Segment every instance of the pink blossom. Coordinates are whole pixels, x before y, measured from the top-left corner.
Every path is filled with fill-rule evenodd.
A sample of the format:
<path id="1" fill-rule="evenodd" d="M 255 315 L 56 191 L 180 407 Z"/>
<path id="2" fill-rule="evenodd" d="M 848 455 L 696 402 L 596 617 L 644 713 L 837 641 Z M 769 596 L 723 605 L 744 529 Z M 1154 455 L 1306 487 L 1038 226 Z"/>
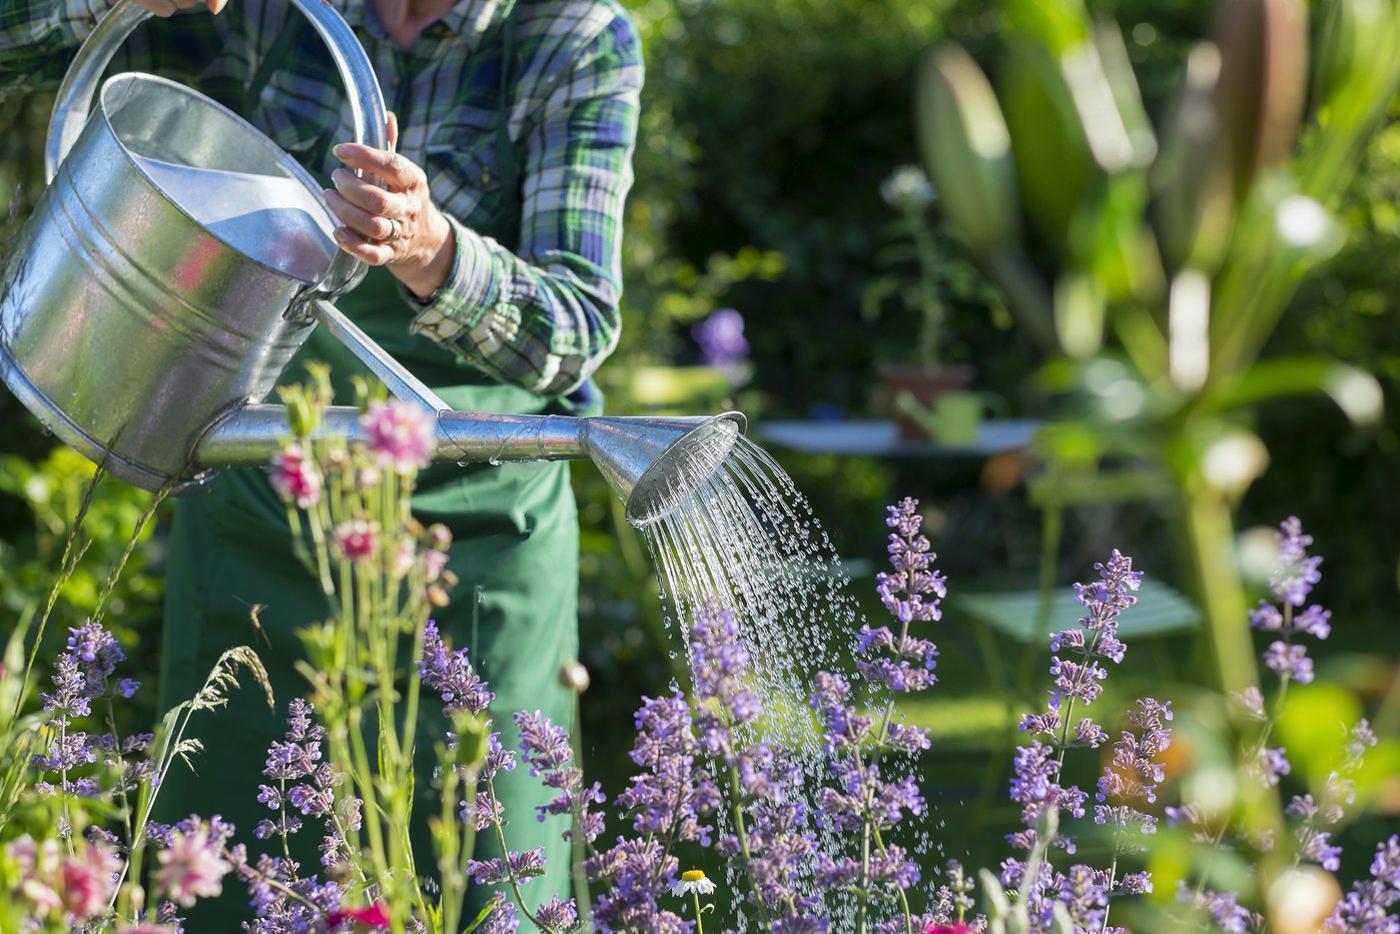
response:
<path id="1" fill-rule="evenodd" d="M 415 545 L 412 540 L 406 538 L 401 540 L 395 548 L 393 553 L 392 572 L 394 577 L 401 578 L 407 575 L 412 568 L 416 555 Z"/>
<path id="2" fill-rule="evenodd" d="M 347 558 L 354 561 L 367 560 L 373 556 L 377 547 L 378 530 L 376 526 L 364 520 L 354 520 L 339 524 L 334 531 L 334 540 L 339 552 Z"/>
<path id="3" fill-rule="evenodd" d="M 435 425 L 432 415 L 421 408 L 396 400 L 387 403 L 377 402 L 371 403 L 367 413 L 359 420 L 367 435 L 369 449 L 381 467 L 391 468 L 401 475 L 408 475 L 427 465 L 433 452 Z"/>
<path id="4" fill-rule="evenodd" d="M 142 923 L 134 925 L 121 925 L 116 930 L 116 934 L 176 934 L 176 928 L 168 925 Z"/>
<path id="5" fill-rule="evenodd" d="M 299 444 L 292 444 L 274 456 L 269 469 L 270 481 L 278 495 L 284 502 L 294 502 L 298 508 L 306 509 L 318 502 L 322 491 L 322 480 L 319 470 Z"/>
<path id="6" fill-rule="evenodd" d="M 33 838 L 26 834 L 11 842 L 6 848 L 9 855 L 18 865 L 20 873 L 19 895 L 30 904 L 32 915 L 38 919 L 62 909 L 62 900 L 57 891 L 60 854 L 58 842 L 51 839 L 39 845 Z"/>
<path id="7" fill-rule="evenodd" d="M 94 917 L 105 911 L 113 891 L 116 875 L 122 864 L 116 855 L 97 845 L 89 844 L 85 850 L 64 862 L 61 871 L 63 908 L 76 920 L 83 921 Z"/>
<path id="8" fill-rule="evenodd" d="M 378 901 L 367 907 L 356 909 L 339 909 L 329 912 L 327 916 L 327 923 L 332 928 L 348 922 L 375 930 L 386 929 L 390 928 L 391 920 L 387 910 L 383 904 Z"/>
<path id="9" fill-rule="evenodd" d="M 157 858 L 161 867 L 157 874 L 157 886 L 167 897 L 185 907 L 192 907 L 198 898 L 216 897 L 222 893 L 222 878 L 234 868 L 222 855 L 220 843 L 210 839 L 207 827 L 200 827 L 193 832 L 178 832 L 169 846 L 159 852 Z"/>
<path id="10" fill-rule="evenodd" d="M 448 554 L 435 549 L 429 549 L 424 552 L 423 557 L 425 577 L 428 582 L 434 582 L 440 578 L 448 560 Z"/>

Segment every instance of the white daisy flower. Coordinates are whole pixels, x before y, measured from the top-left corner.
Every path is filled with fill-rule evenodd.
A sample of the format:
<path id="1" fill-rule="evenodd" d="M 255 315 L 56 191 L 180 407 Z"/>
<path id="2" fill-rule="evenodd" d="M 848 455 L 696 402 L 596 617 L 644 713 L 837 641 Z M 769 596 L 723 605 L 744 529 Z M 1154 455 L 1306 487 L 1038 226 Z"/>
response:
<path id="1" fill-rule="evenodd" d="M 683 872 L 679 880 L 673 884 L 672 889 L 673 894 L 680 896 L 696 893 L 703 895 L 708 895 L 716 892 L 716 886 L 714 882 L 708 879 L 702 870 L 690 870 Z"/>

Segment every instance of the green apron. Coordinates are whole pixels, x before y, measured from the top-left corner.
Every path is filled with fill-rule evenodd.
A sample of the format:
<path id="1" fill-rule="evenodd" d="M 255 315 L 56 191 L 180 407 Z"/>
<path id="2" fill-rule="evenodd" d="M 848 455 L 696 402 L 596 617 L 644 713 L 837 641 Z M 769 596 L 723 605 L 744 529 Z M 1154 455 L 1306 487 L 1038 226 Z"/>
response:
<path id="1" fill-rule="evenodd" d="M 252 644 L 268 668 L 279 705 L 274 716 L 248 684 L 221 712 L 197 714 L 190 730 L 206 747 L 193 761 L 194 773 L 177 764 L 159 795 L 160 819 L 215 813 L 235 822 L 251 853 L 279 851 L 280 844 L 254 840 L 255 822 L 273 814 L 254 801 L 268 744 L 283 735 L 286 703 L 307 690 L 293 663 L 302 655 L 296 629 L 329 616 L 325 602 L 306 570 L 293 556 L 285 513 L 261 470 L 223 472 L 208 493 L 181 499 L 176 506 L 169 553 L 161 678 L 162 710 L 193 695 L 223 650 Z M 511 713 L 539 709 L 563 726 L 570 726 L 574 700 L 556 679 L 562 663 L 577 656 L 578 524 L 567 463 L 448 464 L 432 466 L 421 475 L 412 506 L 420 522 L 446 524 L 455 536 L 448 566 L 460 577 L 451 606 L 434 615 L 455 646 L 470 648 L 472 660 L 497 696 L 492 709 L 504 745 L 514 748 L 518 735 Z M 364 282 L 336 305 L 457 410 L 525 414 L 569 412 L 563 401 L 493 381 L 426 338 L 408 334 L 412 311 L 385 269 L 371 269 Z M 535 904 L 568 895 L 570 849 L 562 838 L 567 816 L 538 821 L 535 809 L 553 796 L 523 765 L 495 782 L 509 819 L 507 842 L 516 851 L 544 847 L 549 870 L 523 890 Z M 439 810 L 431 784 L 433 741 L 446 727 L 433 704 L 420 735 L 415 825 L 416 859 L 424 875 L 434 867 L 425 820 Z M 339 402 L 350 402 L 349 376 L 364 369 L 339 342 L 319 331 L 289 368 L 284 382 L 300 381 L 308 360 L 331 364 Z M 519 239 L 519 178 L 515 154 L 503 124 L 498 130 L 504 197 L 497 223 L 480 231 L 510 245 Z M 241 887 L 230 879 L 231 894 L 191 911 L 189 931 L 236 931 L 246 915 Z M 311 825 L 294 838 L 304 873 L 319 871 L 319 832 Z M 474 889 L 464 917 L 470 919 L 495 893 Z M 478 837 L 478 858 L 500 855 L 494 839 Z M 249 613 L 258 604 L 260 629 L 255 629 Z"/>

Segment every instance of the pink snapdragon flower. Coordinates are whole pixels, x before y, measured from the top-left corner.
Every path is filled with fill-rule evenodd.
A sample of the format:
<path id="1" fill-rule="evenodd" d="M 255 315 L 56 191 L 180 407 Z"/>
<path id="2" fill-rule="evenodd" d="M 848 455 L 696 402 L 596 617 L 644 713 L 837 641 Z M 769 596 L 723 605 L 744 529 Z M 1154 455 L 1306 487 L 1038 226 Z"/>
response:
<path id="1" fill-rule="evenodd" d="M 323 485 L 319 469 L 299 444 L 292 444 L 274 456 L 269 468 L 270 482 L 280 498 L 285 502 L 294 502 L 298 508 L 305 509 L 315 505 L 320 499 Z"/>
<path id="2" fill-rule="evenodd" d="M 61 897 L 64 909 L 75 921 L 84 921 L 102 914 L 106 909 L 114 889 L 116 876 L 121 867 L 121 860 L 111 851 L 90 843 L 84 850 L 64 861 L 61 870 Z"/>
<path id="3" fill-rule="evenodd" d="M 435 429 L 433 417 L 423 409 L 398 400 L 386 402 L 372 402 L 360 421 L 367 435 L 369 450 L 383 468 L 392 469 L 401 475 L 408 475 L 427 465 L 433 452 Z"/>
<path id="4" fill-rule="evenodd" d="M 368 560 L 376 553 L 378 541 L 378 530 L 376 526 L 364 520 L 353 520 L 339 524 L 334 531 L 334 541 L 340 553 L 352 561 Z"/>
<path id="5" fill-rule="evenodd" d="M 211 839 L 207 828 L 202 826 L 191 832 L 178 832 L 169 846 L 158 853 L 160 868 L 157 875 L 157 887 L 173 901 L 185 907 L 192 907 L 198 898 L 216 897 L 222 893 L 222 880 L 234 867 L 222 857 L 220 842 Z"/>

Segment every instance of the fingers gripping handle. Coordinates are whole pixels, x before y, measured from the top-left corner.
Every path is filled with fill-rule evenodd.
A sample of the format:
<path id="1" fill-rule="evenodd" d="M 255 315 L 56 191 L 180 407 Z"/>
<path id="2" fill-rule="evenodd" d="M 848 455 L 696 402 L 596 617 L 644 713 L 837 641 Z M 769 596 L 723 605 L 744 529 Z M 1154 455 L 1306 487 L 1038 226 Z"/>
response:
<path id="1" fill-rule="evenodd" d="M 97 25 L 77 53 L 59 89 L 49 127 L 45 150 L 45 180 L 51 183 L 63 159 L 77 139 L 87 121 L 101 77 L 119 47 L 150 12 L 132 0 L 119 0 Z M 356 142 L 378 149 L 387 148 L 386 110 L 383 95 L 371 63 L 349 25 L 326 0 L 290 0 L 309 20 L 326 45 L 347 89 Z M 340 293 L 353 286 L 364 273 L 363 265 L 348 253 L 340 252 L 320 288 L 323 292 Z"/>

